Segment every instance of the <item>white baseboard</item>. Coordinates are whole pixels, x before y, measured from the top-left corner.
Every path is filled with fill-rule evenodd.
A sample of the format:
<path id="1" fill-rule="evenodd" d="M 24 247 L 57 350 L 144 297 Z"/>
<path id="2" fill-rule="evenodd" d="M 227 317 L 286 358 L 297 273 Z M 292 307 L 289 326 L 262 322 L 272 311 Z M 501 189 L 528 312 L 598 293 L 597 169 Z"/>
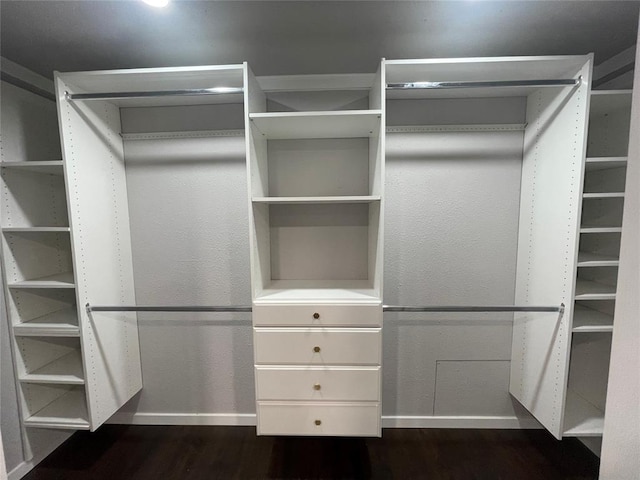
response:
<path id="1" fill-rule="evenodd" d="M 524 419 L 513 416 L 382 416 L 382 428 L 440 428 L 463 429 L 539 429 L 543 427 L 537 421 L 532 418 L 526 418 Z"/>
<path id="2" fill-rule="evenodd" d="M 58 443 L 54 443 L 44 450 L 39 452 L 32 459 L 24 461 L 12 469 L 7 475 L 7 480 L 19 480 L 25 476 L 42 461 L 63 443 L 65 441 Z"/>
<path id="3" fill-rule="evenodd" d="M 151 425 L 196 425 L 219 426 L 256 426 L 256 414 L 211 414 L 189 413 L 173 414 L 175 413 L 140 413 L 118 412 L 109 419 L 106 423 L 114 424 Z"/>
<path id="4" fill-rule="evenodd" d="M 534 419 L 521 419 L 511 416 L 400 416 L 382 416 L 382 428 L 459 428 L 482 429 L 534 429 L 542 427 Z M 209 414 L 187 413 L 182 414 L 166 413 L 136 413 L 118 412 L 106 423 L 115 424 L 154 425 L 198 425 L 221 426 L 256 426 L 256 414 Z"/>

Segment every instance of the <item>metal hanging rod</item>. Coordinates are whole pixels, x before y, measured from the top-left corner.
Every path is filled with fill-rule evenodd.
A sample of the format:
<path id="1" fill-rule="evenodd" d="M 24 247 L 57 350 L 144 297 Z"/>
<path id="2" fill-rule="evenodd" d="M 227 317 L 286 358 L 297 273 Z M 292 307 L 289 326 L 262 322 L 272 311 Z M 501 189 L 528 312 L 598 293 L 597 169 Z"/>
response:
<path id="1" fill-rule="evenodd" d="M 93 312 L 97 311 L 108 312 L 194 312 L 252 312 L 252 306 L 92 306 L 88 303 L 86 306 L 87 312 Z"/>
<path id="2" fill-rule="evenodd" d="M 383 305 L 383 311 L 388 312 L 557 312 L 564 313 L 564 304 L 558 306 L 395 306 Z"/>
<path id="3" fill-rule="evenodd" d="M 154 91 L 121 92 L 88 93 L 72 94 L 65 90 L 65 98 L 70 101 L 75 101 L 80 100 L 84 101 L 97 100 L 111 100 L 122 99 L 143 98 L 166 97 L 196 96 L 207 95 L 240 94 L 244 93 L 244 88 L 240 87 L 215 87 L 213 88 Z"/>
<path id="4" fill-rule="evenodd" d="M 559 306 L 395 306 L 383 305 L 383 311 L 388 312 L 558 312 L 563 313 L 565 306 L 563 304 Z M 128 311 L 133 312 L 252 312 L 252 306 L 92 306 L 88 303 L 86 306 L 87 312 L 124 312 Z"/>
<path id="5" fill-rule="evenodd" d="M 511 87 L 545 87 L 574 86 L 579 84 L 582 79 L 582 75 L 576 79 L 550 79 L 528 80 L 483 81 L 448 81 L 426 82 L 394 83 L 387 84 L 386 89 L 391 90 L 431 89 L 451 89 L 474 88 Z"/>

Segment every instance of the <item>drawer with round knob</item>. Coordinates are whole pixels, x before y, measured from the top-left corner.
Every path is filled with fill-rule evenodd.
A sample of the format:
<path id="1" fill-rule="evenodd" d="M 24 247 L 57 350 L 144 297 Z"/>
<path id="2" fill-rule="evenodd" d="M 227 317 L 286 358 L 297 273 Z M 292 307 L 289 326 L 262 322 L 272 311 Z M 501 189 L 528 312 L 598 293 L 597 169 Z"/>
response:
<path id="1" fill-rule="evenodd" d="M 382 306 L 378 304 L 365 304 L 361 305 L 347 304 L 342 305 L 312 304 L 274 305 L 254 304 L 252 314 L 254 326 L 322 326 L 329 327 L 333 326 L 356 327 L 382 327 Z"/>
<path id="2" fill-rule="evenodd" d="M 354 436 L 381 436 L 380 419 L 380 403 L 355 403 L 267 402 L 260 401 L 258 405 L 258 435 L 285 435 L 330 436 L 343 435 Z"/>
<path id="3" fill-rule="evenodd" d="M 254 342 L 255 364 L 268 364 L 277 365 L 281 364 L 306 365 L 379 365 L 381 361 L 381 328 L 255 328 Z"/>
<path id="4" fill-rule="evenodd" d="M 284 367 L 276 366 L 261 366 L 256 368 L 256 387 L 258 400 L 282 400 L 325 401 L 380 401 L 380 367 L 325 367 L 311 366 L 307 367 L 291 366 Z"/>

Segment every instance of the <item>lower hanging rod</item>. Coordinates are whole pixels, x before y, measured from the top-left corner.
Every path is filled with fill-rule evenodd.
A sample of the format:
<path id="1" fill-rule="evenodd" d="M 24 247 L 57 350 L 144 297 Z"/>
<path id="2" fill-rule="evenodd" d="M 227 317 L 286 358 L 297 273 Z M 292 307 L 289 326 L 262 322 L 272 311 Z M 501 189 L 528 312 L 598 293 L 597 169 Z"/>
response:
<path id="1" fill-rule="evenodd" d="M 483 81 L 444 81 L 422 82 L 394 83 L 390 83 L 386 85 L 386 90 L 436 89 L 451 89 L 474 88 L 511 87 L 545 87 L 574 86 L 581 83 L 582 77 L 581 76 L 576 79 L 550 79 L 528 80 Z"/>
<path id="2" fill-rule="evenodd" d="M 72 94 L 65 90 L 65 98 L 70 101 L 106 100 L 128 99 L 139 98 L 168 97 L 212 95 L 235 94 L 242 94 L 245 88 L 239 87 L 212 87 L 214 88 L 191 89 L 156 91 L 117 92 L 91 93 Z"/>
<path id="3" fill-rule="evenodd" d="M 383 305 L 383 312 L 558 312 L 563 313 L 565 307 L 562 303 L 560 306 L 395 306 Z M 93 306 L 86 303 L 86 308 L 87 312 L 252 312 L 252 306 Z"/>
<path id="4" fill-rule="evenodd" d="M 564 313 L 564 303 L 559 306 L 395 306 L 383 305 L 383 312 L 557 312 Z"/>

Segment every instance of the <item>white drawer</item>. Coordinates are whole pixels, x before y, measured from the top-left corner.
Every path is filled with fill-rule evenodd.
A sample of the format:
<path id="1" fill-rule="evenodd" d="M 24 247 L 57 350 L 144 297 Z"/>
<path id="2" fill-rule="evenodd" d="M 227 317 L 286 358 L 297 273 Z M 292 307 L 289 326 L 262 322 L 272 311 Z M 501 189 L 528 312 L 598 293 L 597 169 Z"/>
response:
<path id="1" fill-rule="evenodd" d="M 344 436 L 381 436 L 379 403 L 359 404 L 321 404 L 302 402 L 294 403 L 258 402 L 258 435 L 265 435 Z"/>
<path id="2" fill-rule="evenodd" d="M 255 326 L 323 326 L 382 327 L 382 308 L 381 304 L 373 305 L 306 305 L 263 305 L 255 304 L 252 310 L 253 322 Z"/>
<path id="3" fill-rule="evenodd" d="M 380 401 L 380 367 L 319 367 L 315 366 L 305 367 L 256 367 L 257 400 L 293 400 L 316 401 Z"/>
<path id="4" fill-rule="evenodd" d="M 256 364 L 285 364 L 310 365 L 314 364 L 325 365 L 379 365 L 381 360 L 381 329 L 353 329 L 343 328 L 339 329 L 323 328 L 318 329 L 290 328 L 255 328 L 254 343 Z"/>

